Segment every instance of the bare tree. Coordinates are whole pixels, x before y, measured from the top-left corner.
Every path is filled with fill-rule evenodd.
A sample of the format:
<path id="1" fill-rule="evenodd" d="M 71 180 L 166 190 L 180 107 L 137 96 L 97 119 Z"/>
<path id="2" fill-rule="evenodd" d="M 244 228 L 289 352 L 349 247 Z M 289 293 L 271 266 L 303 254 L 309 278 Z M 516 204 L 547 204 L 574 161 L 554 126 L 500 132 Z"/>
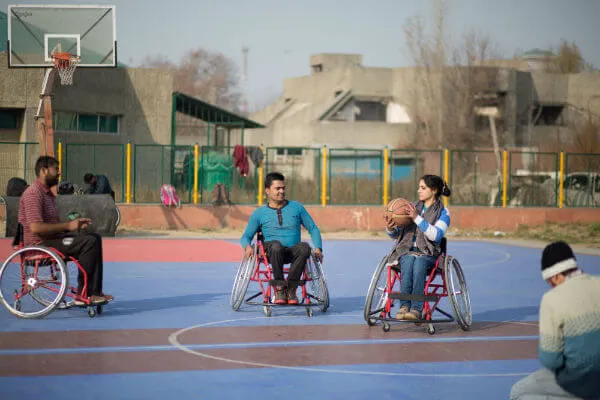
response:
<path id="1" fill-rule="evenodd" d="M 174 84 L 175 90 L 194 96 L 213 104 L 239 112 L 241 94 L 238 89 L 238 73 L 236 64 L 230 59 L 221 53 L 208 51 L 200 48 L 188 51 L 178 63 L 174 63 L 161 56 L 147 56 L 142 63 L 141 67 L 161 68 L 168 69 L 174 72 Z"/>
<path id="2" fill-rule="evenodd" d="M 419 140 L 421 145 L 438 146 L 470 146 L 478 144 L 474 136 L 476 115 L 475 108 L 479 101 L 476 96 L 487 91 L 492 92 L 497 76 L 489 69 L 481 67 L 484 61 L 497 55 L 497 50 L 488 36 L 478 31 L 471 31 L 465 34 L 458 43 L 453 43 L 445 27 L 448 10 L 443 0 L 433 0 L 433 24 L 429 30 L 425 19 L 420 16 L 409 18 L 404 26 L 405 39 L 409 54 L 415 67 L 410 109 L 419 126 Z"/>
<path id="3" fill-rule="evenodd" d="M 448 11 L 444 0 L 433 0 L 432 24 L 428 27 L 425 19 L 420 16 L 410 17 L 404 26 L 406 44 L 414 66 L 414 75 L 410 110 L 417 123 L 419 147 L 436 147 L 467 148 L 493 146 L 496 166 L 492 186 L 501 184 L 501 159 L 500 152 L 501 142 L 497 132 L 497 122 L 500 118 L 501 99 L 497 92 L 498 74 L 497 69 L 485 67 L 485 61 L 498 57 L 498 51 L 489 36 L 479 31 L 470 30 L 457 40 L 453 40 L 446 28 Z M 464 156 L 468 158 L 462 161 L 466 171 L 455 171 L 456 176 L 463 177 L 474 170 L 477 157 Z M 483 129 L 490 134 L 476 134 Z M 472 187 L 468 190 L 476 190 Z"/>

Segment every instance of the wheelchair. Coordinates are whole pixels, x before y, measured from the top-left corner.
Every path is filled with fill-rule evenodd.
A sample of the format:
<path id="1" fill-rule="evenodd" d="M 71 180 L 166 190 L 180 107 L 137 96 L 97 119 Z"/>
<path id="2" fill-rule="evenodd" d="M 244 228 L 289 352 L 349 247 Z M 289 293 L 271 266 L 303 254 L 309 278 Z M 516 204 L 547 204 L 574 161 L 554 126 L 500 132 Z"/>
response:
<path id="1" fill-rule="evenodd" d="M 329 293 L 321 264 L 312 251 L 303 272 L 299 285 L 301 292 L 299 304 L 274 304 L 275 291 L 269 283 L 273 278 L 272 269 L 267 258 L 264 247 L 264 235 L 258 231 L 253 247 L 254 251 L 252 256 L 241 261 L 236 273 L 230 298 L 230 305 L 234 311 L 238 311 L 243 304 L 263 306 L 264 316 L 271 317 L 273 307 L 305 307 L 308 318 L 312 316 L 312 307 L 318 307 L 322 312 L 326 312 L 329 306 Z M 245 298 L 249 285 L 251 281 L 258 283 L 259 291 Z M 284 276 L 289 272 L 289 267 L 284 266 Z"/>
<path id="2" fill-rule="evenodd" d="M 404 323 L 426 324 L 426 333 L 431 335 L 435 334 L 435 323 L 455 322 L 462 330 L 466 331 L 470 329 L 472 322 L 471 306 L 468 288 L 463 271 L 457 259 L 447 254 L 446 248 L 447 244 L 446 238 L 443 238 L 441 243 L 442 251 L 435 264 L 427 273 L 424 295 L 413 295 L 403 294 L 394 290 L 395 285 L 399 286 L 401 281 L 400 265 L 398 260 L 389 261 L 391 253 L 387 255 L 381 260 L 372 276 L 364 307 L 364 318 L 369 326 L 374 326 L 381 321 L 383 332 L 390 332 L 391 323 L 399 322 Z M 425 301 L 421 320 L 400 320 L 393 317 L 392 308 L 395 300 Z M 439 307 L 440 302 L 444 297 L 448 297 L 454 316 Z M 433 316 L 436 311 L 443 316 Z"/>
<path id="3" fill-rule="evenodd" d="M 22 226 L 19 224 L 13 245 L 14 251 L 6 260 L 0 269 L 0 302 L 15 316 L 28 319 L 44 317 L 56 309 L 65 309 L 75 306 L 87 308 L 88 317 L 94 317 L 102 312 L 104 303 L 92 304 L 87 293 L 87 273 L 76 259 L 72 257 L 67 257 L 54 248 L 38 245 L 24 246 L 22 239 Z M 84 282 L 82 293 L 78 293 L 76 280 L 71 284 L 69 280 L 70 275 L 69 268 L 82 274 Z M 83 306 L 75 305 L 75 301 L 83 302 Z"/>

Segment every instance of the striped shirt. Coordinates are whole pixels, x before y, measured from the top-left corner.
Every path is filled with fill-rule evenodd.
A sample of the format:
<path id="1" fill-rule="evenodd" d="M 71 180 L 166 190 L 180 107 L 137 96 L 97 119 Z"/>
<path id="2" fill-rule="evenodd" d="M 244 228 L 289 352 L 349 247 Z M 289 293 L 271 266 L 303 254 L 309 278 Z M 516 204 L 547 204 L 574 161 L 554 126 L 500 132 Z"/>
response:
<path id="1" fill-rule="evenodd" d="M 432 225 L 421 216 L 425 213 L 426 208 L 424 207 L 421 214 L 415 218 L 415 223 L 417 226 L 424 234 L 427 239 L 433 242 L 440 243 L 450 225 L 451 218 L 448 209 L 444 206 L 437 221 Z M 386 229 L 386 233 L 392 238 L 395 239 L 400 235 L 402 228 L 397 227 L 390 231 Z M 416 234 L 413 240 L 413 246 L 416 246 Z"/>
<path id="2" fill-rule="evenodd" d="M 422 217 L 425 212 L 425 206 L 422 211 L 422 215 L 418 215 L 415 220 L 415 222 L 418 227 L 424 234 L 426 238 L 439 244 L 444 236 L 450 224 L 450 213 L 446 207 L 443 208 L 438 219 L 433 226 Z"/>
<path id="3" fill-rule="evenodd" d="M 37 180 L 25 190 L 20 199 L 19 205 L 18 220 L 23 227 L 23 239 L 24 245 L 37 244 L 43 241 L 42 237 L 32 232 L 30 224 L 42 222 L 55 224 L 60 222 L 56 204 L 56 199 L 51 190 Z"/>

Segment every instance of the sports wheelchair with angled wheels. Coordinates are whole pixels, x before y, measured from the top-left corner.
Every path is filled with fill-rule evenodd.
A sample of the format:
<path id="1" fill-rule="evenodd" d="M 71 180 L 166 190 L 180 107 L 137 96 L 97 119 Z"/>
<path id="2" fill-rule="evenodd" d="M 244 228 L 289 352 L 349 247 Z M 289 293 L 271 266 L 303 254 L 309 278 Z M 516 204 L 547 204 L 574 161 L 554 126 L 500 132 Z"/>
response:
<path id="1" fill-rule="evenodd" d="M 391 253 L 383 257 L 372 276 L 364 307 L 364 319 L 370 327 L 381 321 L 383 331 L 388 332 L 391 328 L 391 322 L 425 324 L 427 333 L 433 335 L 435 331 L 434 323 L 456 322 L 461 329 L 466 331 L 470 329 L 472 322 L 472 316 L 469 292 L 463 271 L 458 261 L 446 251 L 447 241 L 444 237 L 441 242 L 442 252 L 437 259 L 434 266 L 428 271 L 423 295 L 404 294 L 394 290 L 395 286 L 400 286 L 401 278 L 399 260 L 390 260 Z M 421 320 L 401 320 L 394 318 L 391 310 L 394 305 L 394 300 L 424 301 L 424 305 Z M 439 307 L 440 302 L 444 297 L 448 297 L 454 316 Z M 433 315 L 436 311 L 443 316 L 439 317 Z"/>
<path id="2" fill-rule="evenodd" d="M 263 313 L 269 318 L 272 314 L 272 307 L 305 307 L 307 316 L 312 317 L 312 307 L 318 307 L 322 312 L 326 312 L 329 306 L 329 294 L 323 270 L 321 264 L 312 251 L 304 270 L 299 285 L 301 289 L 301 296 L 298 304 L 274 304 L 275 289 L 268 283 L 273 279 L 272 269 L 267 258 L 264 246 L 264 235 L 259 231 L 253 244 L 253 255 L 242 260 L 237 270 L 234 280 L 230 301 L 231 306 L 234 311 L 238 311 L 243 304 L 263 306 Z M 250 282 L 257 282 L 259 290 L 246 298 L 246 295 Z M 289 272 L 289 267 L 284 266 L 284 276 Z"/>
<path id="3" fill-rule="evenodd" d="M 14 251 L 6 260 L 0 269 L 0 302 L 14 315 L 21 318 L 42 318 L 56 309 L 64 309 L 76 306 L 86 308 L 90 318 L 102 313 L 104 303 L 92 303 L 87 293 L 87 273 L 75 258 L 65 256 L 54 248 L 38 245 L 24 246 L 22 240 L 22 228 L 19 224 L 13 245 Z M 84 283 L 82 293 L 78 293 L 76 279 L 72 285 L 68 279 L 76 272 L 82 275 Z M 83 305 L 76 305 L 76 301 Z"/>

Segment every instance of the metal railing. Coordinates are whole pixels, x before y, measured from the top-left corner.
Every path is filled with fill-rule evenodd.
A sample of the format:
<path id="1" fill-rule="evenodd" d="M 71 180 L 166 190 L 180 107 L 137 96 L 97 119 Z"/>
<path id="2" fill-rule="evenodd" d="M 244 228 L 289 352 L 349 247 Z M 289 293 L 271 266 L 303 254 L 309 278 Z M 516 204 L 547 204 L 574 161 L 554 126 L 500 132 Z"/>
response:
<path id="1" fill-rule="evenodd" d="M 508 207 L 600 207 L 600 154 L 532 152 L 518 150 L 502 151 L 499 158 L 493 151 L 458 149 L 449 150 L 429 149 L 369 149 L 310 147 L 246 147 L 247 152 L 236 154 L 235 146 L 183 146 L 128 144 L 63 144 L 58 142 L 57 152 L 63 179 L 82 185 L 85 172 L 107 175 L 119 201 L 126 203 L 160 203 L 160 186 L 164 184 L 173 184 L 183 204 L 209 204 L 215 201 L 217 184 L 224 186 L 233 204 L 265 204 L 263 181 L 267 173 L 275 171 L 283 173 L 286 178 L 288 197 L 306 204 L 337 205 L 381 205 L 396 197 L 415 199 L 420 177 L 425 174 L 438 174 L 447 181 L 454 194 L 444 202 L 449 205 Z M 35 162 L 39 153 L 39 145 L 35 143 L 0 142 L 0 186 L 3 190 L 11 177 L 21 177 L 30 182 L 35 179 Z"/>

